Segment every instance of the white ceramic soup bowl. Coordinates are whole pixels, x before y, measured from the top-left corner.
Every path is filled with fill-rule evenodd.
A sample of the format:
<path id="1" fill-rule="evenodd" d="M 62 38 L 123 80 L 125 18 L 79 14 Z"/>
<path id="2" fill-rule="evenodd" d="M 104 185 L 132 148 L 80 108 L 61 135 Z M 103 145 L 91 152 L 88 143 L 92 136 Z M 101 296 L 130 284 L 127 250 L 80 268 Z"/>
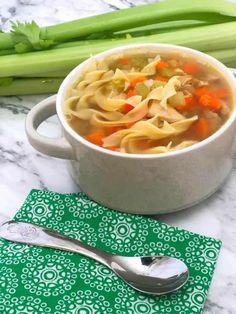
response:
<path id="1" fill-rule="evenodd" d="M 28 115 L 26 121 L 26 132 L 29 140 L 33 147 L 42 153 L 52 156 L 69 160 L 70 170 L 71 175 L 83 191 L 92 199 L 108 207 L 129 213 L 146 214 L 156 214 L 172 212 L 188 207 L 206 198 L 216 191 L 226 178 L 232 168 L 236 147 L 235 139 L 236 123 L 236 80 L 231 72 L 221 63 L 215 59 L 198 51 L 179 46 L 160 44 L 146 44 L 125 46 L 109 50 L 92 57 L 98 59 L 131 48 L 145 47 L 149 49 L 157 48 L 160 53 L 174 51 L 189 55 L 197 59 L 201 59 L 216 68 L 225 77 L 232 89 L 234 108 L 227 122 L 215 133 L 208 138 L 194 145 L 174 152 L 159 154 L 130 154 L 111 151 L 97 146 L 87 141 L 73 130 L 67 122 L 63 112 L 63 105 L 68 89 L 77 78 L 83 69 L 91 62 L 91 58 L 79 65 L 69 73 L 61 85 L 57 95 L 47 98 L 33 108 Z M 53 139 L 40 135 L 37 131 L 38 126 L 47 118 L 57 113 L 62 128 L 64 137 L 57 139 Z"/>

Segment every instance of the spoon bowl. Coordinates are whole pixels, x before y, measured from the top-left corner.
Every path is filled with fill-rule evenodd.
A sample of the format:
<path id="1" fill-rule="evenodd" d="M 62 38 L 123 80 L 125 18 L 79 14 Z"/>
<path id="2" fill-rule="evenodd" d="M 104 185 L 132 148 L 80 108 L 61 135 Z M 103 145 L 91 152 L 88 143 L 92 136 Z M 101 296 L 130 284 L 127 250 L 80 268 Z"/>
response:
<path id="1" fill-rule="evenodd" d="M 63 235 L 52 230 L 33 224 L 26 222 L 9 221 L 0 226 L 0 237 L 15 242 L 51 248 L 63 250 L 81 254 L 94 259 L 108 267 L 128 284 L 135 289 L 144 293 L 159 295 L 166 294 L 177 290 L 183 286 L 187 281 L 189 276 L 189 272 L 187 267 L 184 262 L 176 258 L 167 256 L 145 256 L 137 257 L 121 256 L 106 252 L 79 241 Z"/>
<path id="2" fill-rule="evenodd" d="M 110 266 L 115 273 L 124 280 L 131 286 L 137 290 L 146 293 L 158 295 L 165 294 L 177 290 L 183 286 L 187 281 L 189 276 L 188 269 L 184 262 L 172 257 L 166 256 L 153 256 L 131 257 L 117 256 L 113 255 Z"/>

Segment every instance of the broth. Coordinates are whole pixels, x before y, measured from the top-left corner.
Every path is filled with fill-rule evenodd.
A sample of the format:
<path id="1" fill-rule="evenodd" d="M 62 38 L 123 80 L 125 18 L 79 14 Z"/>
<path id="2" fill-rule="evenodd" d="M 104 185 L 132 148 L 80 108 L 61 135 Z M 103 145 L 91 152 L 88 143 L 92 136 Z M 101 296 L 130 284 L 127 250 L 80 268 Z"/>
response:
<path id="1" fill-rule="evenodd" d="M 92 143 L 110 150 L 129 153 L 162 153 L 184 148 L 199 142 L 215 133 L 227 120 L 232 110 L 232 92 L 226 79 L 214 68 L 209 64 L 200 60 L 195 60 L 190 56 L 176 52 L 165 54 L 153 49 L 149 51 L 142 49 L 130 49 L 122 53 L 117 53 L 113 55 L 91 63 L 73 84 L 66 97 L 64 108 L 65 115 L 70 126 L 79 134 Z"/>

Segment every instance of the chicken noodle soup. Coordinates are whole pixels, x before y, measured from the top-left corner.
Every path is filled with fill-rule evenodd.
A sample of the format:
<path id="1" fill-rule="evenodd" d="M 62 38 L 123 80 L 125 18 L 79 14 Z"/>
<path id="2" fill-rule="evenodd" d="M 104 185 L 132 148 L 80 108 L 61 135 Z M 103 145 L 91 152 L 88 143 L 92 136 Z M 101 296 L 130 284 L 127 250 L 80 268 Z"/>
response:
<path id="1" fill-rule="evenodd" d="M 84 71 L 68 92 L 64 106 L 64 112 L 68 122 L 73 129 L 87 140 L 106 149 L 120 152 L 144 154 L 150 153 L 155 154 L 173 151 L 187 147 L 205 139 L 218 130 L 229 117 L 232 106 L 232 98 L 231 91 L 226 80 L 216 69 L 202 61 L 194 59 L 190 56 L 174 52 L 170 54 L 158 53 L 158 50 L 145 51 L 141 48 L 125 51 L 99 60 L 95 59 Z"/>

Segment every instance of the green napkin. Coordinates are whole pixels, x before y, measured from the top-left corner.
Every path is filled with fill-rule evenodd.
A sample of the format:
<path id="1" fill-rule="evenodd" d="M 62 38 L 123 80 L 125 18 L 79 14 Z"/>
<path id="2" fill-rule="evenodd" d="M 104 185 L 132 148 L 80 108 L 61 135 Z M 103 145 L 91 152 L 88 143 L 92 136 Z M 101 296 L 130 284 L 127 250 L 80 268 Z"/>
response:
<path id="1" fill-rule="evenodd" d="M 215 266 L 221 243 L 217 240 L 173 227 L 152 219 L 141 216 L 122 213 L 108 209 L 92 201 L 84 193 L 70 194 L 61 194 L 38 190 L 32 190 L 22 207 L 16 215 L 14 220 L 23 220 L 42 225 L 107 251 L 122 255 L 170 255 L 182 259 L 189 266 L 190 276 L 188 283 L 177 292 L 159 297 L 150 296 L 137 292 L 127 285 L 110 270 L 104 266 L 86 257 L 76 254 L 55 250 L 18 244 L 0 239 L 0 313 L 5 314 L 25 313 L 36 314 L 107 314 L 111 313 L 124 314 L 168 313 L 189 314 L 202 313 L 204 304 Z"/>

